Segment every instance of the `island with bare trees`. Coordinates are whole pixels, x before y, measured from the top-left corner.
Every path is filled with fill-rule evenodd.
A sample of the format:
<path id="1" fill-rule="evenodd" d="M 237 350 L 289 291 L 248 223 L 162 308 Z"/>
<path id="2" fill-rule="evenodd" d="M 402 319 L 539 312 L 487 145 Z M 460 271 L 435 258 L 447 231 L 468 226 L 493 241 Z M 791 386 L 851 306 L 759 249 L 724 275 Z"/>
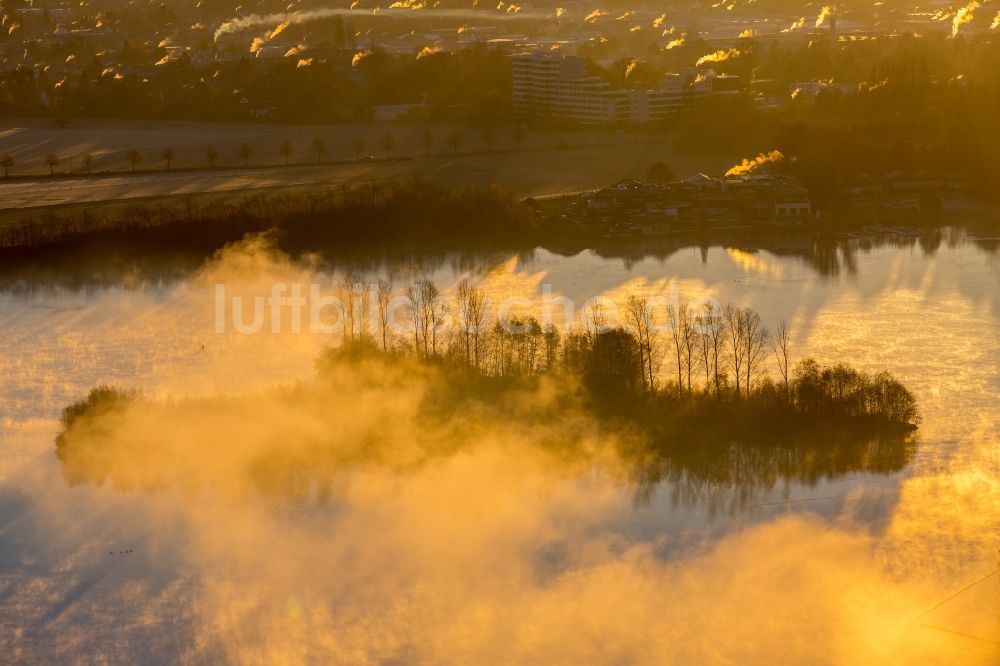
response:
<path id="1" fill-rule="evenodd" d="M 342 341 L 319 358 L 317 385 L 294 388 L 290 409 L 311 394 L 324 395 L 324 377 L 336 377 L 341 370 L 363 367 L 414 369 L 429 387 L 421 399 L 421 412 L 442 422 L 459 413 L 487 413 L 517 422 L 570 422 L 580 414 L 623 434 L 621 455 L 636 462 L 640 478 L 682 475 L 690 481 L 740 484 L 773 483 L 778 477 L 809 481 L 853 471 L 891 471 L 903 468 L 916 450 L 912 434 L 920 420 L 914 395 L 888 372 L 870 374 L 842 363 L 823 365 L 810 358 L 795 360 L 790 328 L 782 320 L 770 331 L 756 310 L 733 304 L 661 304 L 632 294 L 615 312 L 597 305 L 584 312 L 578 325 L 564 330 L 529 313 L 494 319 L 486 292 L 466 280 L 445 296 L 429 278 L 398 286 L 386 278 L 371 281 L 360 275 L 346 275 L 340 285 Z M 105 420 L 149 401 L 136 391 L 103 386 L 64 410 L 55 448 L 70 482 L 99 482 L 116 476 L 121 452 L 103 449 L 118 446 L 102 435 Z M 313 475 L 308 458 L 297 459 L 295 474 Z M 361 461 L 383 449 L 379 443 L 356 453 Z M 543 386 L 549 399 L 534 405 Z M 156 433 L 148 433 L 146 445 L 155 446 Z"/>
<path id="2" fill-rule="evenodd" d="M 622 304 L 596 302 L 582 312 L 579 321 L 563 329 L 530 313 L 494 318 L 487 292 L 464 279 L 450 296 L 445 296 L 431 279 L 419 279 L 400 288 L 385 278 L 372 282 L 358 273 L 343 277 L 339 289 L 344 321 L 342 346 L 330 352 L 330 360 L 357 353 L 410 354 L 424 361 L 462 369 L 476 376 L 498 380 L 556 374 L 568 375 L 578 379 L 597 405 L 613 406 L 619 412 L 638 405 L 656 404 L 668 411 L 692 410 L 694 405 L 727 405 L 748 416 L 788 414 L 815 423 L 823 419 L 847 425 L 871 424 L 909 430 L 919 421 L 915 399 L 903 385 L 885 372 L 872 376 L 843 364 L 823 367 L 813 359 L 795 360 L 789 323 L 780 320 L 772 331 L 753 308 L 709 300 L 699 303 L 660 301 L 631 294 Z M 404 336 L 393 330 L 400 314 L 391 311 L 396 292 L 403 296 L 409 332 Z M 774 423 L 778 431 L 797 420 Z"/>

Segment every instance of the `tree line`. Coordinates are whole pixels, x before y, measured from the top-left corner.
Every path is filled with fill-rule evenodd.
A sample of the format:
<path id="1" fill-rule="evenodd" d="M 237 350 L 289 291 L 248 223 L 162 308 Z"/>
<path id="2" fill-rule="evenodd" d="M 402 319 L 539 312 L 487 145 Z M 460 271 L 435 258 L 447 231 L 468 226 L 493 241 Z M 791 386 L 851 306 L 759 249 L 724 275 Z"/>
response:
<path id="1" fill-rule="evenodd" d="M 153 64 L 168 54 L 164 48 L 127 39 L 117 51 L 109 50 L 86 57 L 87 44 L 75 48 L 74 75 L 60 78 L 47 67 L 35 68 L 21 64 L 0 68 L 0 114 L 15 117 L 153 118 L 222 121 L 256 120 L 255 112 L 263 112 L 270 123 L 335 123 L 370 120 L 373 106 L 387 104 L 422 104 L 424 118 L 436 122 L 457 122 L 478 127 L 502 125 L 510 116 L 510 68 L 505 54 L 482 43 L 452 52 L 436 52 L 417 58 L 414 53 L 394 54 L 376 49 L 352 63 L 355 50 L 349 47 L 321 57 L 308 57 L 301 66 L 298 58 L 258 58 L 247 52 L 240 58 L 200 63 L 185 53 L 152 68 Z M 35 62 L 44 62 L 45 53 L 37 53 Z"/>
<path id="2" fill-rule="evenodd" d="M 659 303 L 631 294 L 615 317 L 610 307 L 597 302 L 583 312 L 579 325 L 563 330 L 530 314 L 509 315 L 491 321 L 491 306 L 485 290 L 466 279 L 459 283 L 452 297 L 444 297 L 433 281 L 423 278 L 398 287 L 386 277 L 371 283 L 357 273 L 344 276 L 339 287 L 343 318 L 343 342 L 345 349 L 374 349 L 386 354 L 413 354 L 421 360 L 461 367 L 483 377 L 503 379 L 555 374 L 576 376 L 599 403 L 622 406 L 637 400 L 681 405 L 702 402 L 750 405 L 769 410 L 789 410 L 806 417 L 877 420 L 897 424 L 915 424 L 919 419 L 915 397 L 888 372 L 870 375 L 844 364 L 823 367 L 812 359 L 795 360 L 790 326 L 783 319 L 770 331 L 758 312 L 749 307 L 706 301 L 702 303 Z M 406 314 L 402 321 L 409 332 L 402 335 L 397 312 L 401 304 Z"/>
<path id="3" fill-rule="evenodd" d="M 91 175 L 146 172 L 155 170 L 172 171 L 177 168 L 178 152 L 173 146 L 168 145 L 148 151 L 130 149 L 111 153 L 71 155 L 48 151 L 37 165 L 30 162 L 20 162 L 10 153 L 0 153 L 0 163 L 4 178 L 32 173 L 32 166 L 44 166 L 50 175 L 86 174 Z M 242 142 L 222 153 L 216 145 L 208 145 L 197 153 L 187 150 L 180 156 L 180 167 L 185 170 L 250 167 L 300 166 L 306 164 L 324 165 L 350 163 L 346 158 L 328 159 L 331 148 L 327 138 L 317 135 L 306 144 L 297 144 L 288 139 L 278 142 L 272 152 L 261 152 L 249 142 Z M 404 136 L 417 142 L 419 153 L 425 156 L 445 154 L 457 155 L 461 152 L 493 152 L 498 143 L 498 128 L 492 125 L 481 129 L 478 144 L 457 126 L 438 134 L 426 127 L 415 127 Z M 397 133 L 384 131 L 372 144 L 357 136 L 341 147 L 349 149 L 354 161 L 365 161 L 379 159 L 391 160 L 399 156 Z M 525 128 L 519 125 L 510 127 L 508 149 L 520 150 L 527 135 Z M 408 153 L 415 154 L 412 146 Z"/>

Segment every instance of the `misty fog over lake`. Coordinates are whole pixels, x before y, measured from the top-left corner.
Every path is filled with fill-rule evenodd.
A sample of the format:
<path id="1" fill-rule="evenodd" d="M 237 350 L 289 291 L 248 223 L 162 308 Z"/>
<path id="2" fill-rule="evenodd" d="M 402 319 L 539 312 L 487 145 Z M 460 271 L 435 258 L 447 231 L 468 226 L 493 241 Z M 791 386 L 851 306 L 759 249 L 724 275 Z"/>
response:
<path id="1" fill-rule="evenodd" d="M 934 651 L 949 663 L 948 631 L 1000 639 L 996 627 L 996 576 L 914 621 L 959 588 L 995 567 L 1000 481 L 1000 256 L 994 246 L 949 230 L 933 248 L 901 237 L 751 250 L 720 246 L 676 248 L 657 256 L 613 251 L 481 253 L 338 260 L 339 269 L 289 258 L 258 243 L 234 245 L 184 278 L 157 280 L 136 273 L 102 280 L 9 282 L 0 294 L 0 461 L 0 615 L 6 617 L 0 648 L 31 660 L 53 649 L 66 662 L 96 649 L 140 656 L 143 662 L 309 659 L 319 654 L 413 661 L 547 661 L 650 661 L 669 644 L 680 661 L 706 655 L 757 662 L 781 652 L 798 661 L 818 649 L 856 663 Z M 310 379 L 332 336 L 305 332 L 214 333 L 216 284 L 225 282 L 228 295 L 263 296 L 274 282 L 333 288 L 344 269 L 405 281 L 428 276 L 446 294 L 467 276 L 498 302 L 518 295 L 529 313 L 544 290 L 580 305 L 596 296 L 617 302 L 632 293 L 706 298 L 752 306 L 766 322 L 789 321 L 795 357 L 892 372 L 916 394 L 923 420 L 901 469 L 825 475 L 811 482 L 773 480 L 754 489 L 717 487 L 699 494 L 666 475 L 646 487 L 605 459 L 562 465 L 518 439 L 517 423 L 491 430 L 468 423 L 472 449 L 400 471 L 348 466 L 339 473 L 332 499 L 301 501 L 177 489 L 148 492 L 65 483 L 52 447 L 61 409 L 101 383 L 131 388 L 162 402 L 225 397 L 233 405 L 246 400 L 246 430 L 267 429 L 268 391 Z M 348 433 L 391 431 L 405 449 L 408 430 L 423 428 L 418 415 L 370 376 L 361 381 L 346 375 L 332 396 Z M 587 621 L 614 627 L 614 645 L 599 647 L 588 639 Z M 962 652 L 970 663 L 992 659 L 988 640 Z M 204 436 L 209 465 L 228 463 Z M 423 380 L 404 374 L 402 381 L 417 392 Z M 593 441 L 616 435 L 593 429 Z"/>

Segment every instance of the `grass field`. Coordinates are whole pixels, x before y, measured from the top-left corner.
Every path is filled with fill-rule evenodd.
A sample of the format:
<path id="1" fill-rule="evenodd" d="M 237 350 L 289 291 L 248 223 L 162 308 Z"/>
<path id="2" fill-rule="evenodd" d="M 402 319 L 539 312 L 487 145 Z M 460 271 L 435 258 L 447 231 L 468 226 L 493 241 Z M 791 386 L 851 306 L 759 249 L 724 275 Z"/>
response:
<path id="1" fill-rule="evenodd" d="M 55 128 L 47 120 L 28 120 L 8 120 L 0 124 L 0 151 L 14 158 L 11 175 L 42 175 L 51 172 L 45 157 L 54 153 L 61 163 L 54 169 L 62 174 L 87 173 L 83 157 L 91 156 L 90 172 L 131 171 L 132 165 L 127 155 L 133 150 L 139 154 L 138 170 L 165 170 L 163 150 L 168 147 L 173 150 L 172 168 L 200 168 L 208 166 L 207 152 L 210 147 L 217 153 L 216 166 L 244 166 L 241 145 L 250 146 L 248 166 L 267 166 L 286 163 L 282 145 L 287 142 L 293 150 L 287 160 L 294 164 L 315 164 L 320 156 L 315 151 L 314 142 L 319 138 L 324 146 L 323 161 L 355 160 L 359 157 L 387 157 L 381 140 L 388 134 L 394 142 L 390 157 L 511 150 L 517 147 L 529 150 L 557 146 L 602 145 L 623 140 L 624 135 L 602 131 L 571 131 L 521 130 L 516 143 L 513 126 L 496 128 L 489 139 L 483 130 L 447 125 L 380 123 L 330 125 L 281 125 L 225 123 L 186 123 L 166 121 L 76 121 L 64 129 Z M 459 143 L 451 143 L 456 135 Z"/>
<path id="2" fill-rule="evenodd" d="M 396 178 L 421 177 L 443 185 L 503 185 L 526 197 L 597 187 L 623 178 L 641 176 L 653 161 L 664 160 L 680 175 L 697 171 L 718 172 L 739 157 L 678 156 L 670 147 L 670 139 L 623 134 L 528 132 L 519 150 L 512 145 L 509 132 L 498 131 L 492 152 L 470 129 L 456 154 L 444 145 L 432 146 L 428 156 L 418 138 L 427 128 L 436 137 L 445 137 L 453 130 L 443 127 L 428 128 L 406 125 L 378 125 L 327 127 L 279 127 L 258 125 L 131 124 L 116 128 L 100 124 L 59 129 L 37 125 L 0 131 L 0 151 L 13 156 L 12 177 L 0 183 L 0 208 L 6 209 L 5 220 L 17 209 L 272 188 L 294 188 Z M 391 132 L 397 143 L 390 160 L 381 155 L 356 162 L 349 137 L 365 137 L 366 146 L 375 146 L 383 134 Z M 322 166 L 306 151 L 315 136 L 321 136 L 328 147 Z M 123 152 L 134 149 L 145 154 L 137 172 L 132 174 Z M 62 155 L 56 177 L 49 176 L 43 157 L 50 152 Z M 247 167 L 239 166 L 235 153 L 242 143 L 250 144 L 253 154 Z M 167 144 L 177 152 L 170 172 L 157 156 Z M 297 147 L 288 167 L 277 148 L 286 139 Z M 203 154 L 210 144 L 221 155 L 217 167 L 208 169 Z M 83 154 L 95 155 L 91 175 L 81 171 Z"/>

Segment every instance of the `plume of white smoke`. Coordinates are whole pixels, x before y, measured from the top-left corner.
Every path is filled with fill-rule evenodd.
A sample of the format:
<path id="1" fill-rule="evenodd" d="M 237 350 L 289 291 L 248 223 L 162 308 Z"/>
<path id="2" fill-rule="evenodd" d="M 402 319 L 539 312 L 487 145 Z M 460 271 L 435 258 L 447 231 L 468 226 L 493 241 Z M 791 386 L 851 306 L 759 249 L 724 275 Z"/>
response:
<path id="1" fill-rule="evenodd" d="M 830 6 L 823 6 L 815 22 L 814 27 L 818 28 L 821 27 L 825 20 L 833 15 L 833 8 Z"/>
<path id="2" fill-rule="evenodd" d="M 668 42 L 665 48 L 667 50 L 671 50 L 677 48 L 685 44 L 686 38 L 686 32 L 678 37 Z"/>
<path id="3" fill-rule="evenodd" d="M 418 60 L 428 56 L 443 52 L 443 48 L 437 45 L 433 45 L 431 46 L 426 46 L 420 49 L 416 57 Z"/>
<path id="4" fill-rule="evenodd" d="M 361 62 L 366 58 L 373 55 L 376 51 L 373 49 L 365 49 L 365 50 L 356 52 L 352 59 L 352 67 L 358 67 Z"/>
<path id="5" fill-rule="evenodd" d="M 649 536 L 625 528 L 637 513 L 630 494 L 621 488 L 629 466 L 615 454 L 620 437 L 591 421 L 554 379 L 505 398 L 520 419 L 484 404 L 447 421 L 424 413 L 425 399 L 441 389 L 442 371 L 410 360 L 338 361 L 316 381 L 241 396 L 145 401 L 100 415 L 74 433 L 83 456 L 71 464 L 109 470 L 109 488 L 70 492 L 52 477 L 46 501 L 29 520 L 56 540 L 77 532 L 70 517 L 82 513 L 85 527 L 114 517 L 115 532 L 141 536 L 139 563 L 170 581 L 162 587 L 88 584 L 126 565 L 124 555 L 86 552 L 70 564 L 77 578 L 54 623 L 41 623 L 39 631 L 57 634 L 47 645 L 33 632 L 4 632 L 0 644 L 35 662 L 45 648 L 62 658 L 83 647 L 105 655 L 106 615 L 88 619 L 88 607 L 146 607 L 142 624 L 114 630 L 193 634 L 185 656 L 193 661 L 292 663 L 305 653 L 323 662 L 478 663 L 809 663 L 821 652 L 833 663 L 913 662 L 961 654 L 963 663 L 987 663 L 997 652 L 917 626 L 912 620 L 951 591 L 931 582 L 953 558 L 982 554 L 993 516 L 968 509 L 1000 501 L 1000 481 L 973 467 L 960 478 L 925 473 L 905 481 L 881 535 L 852 527 L 849 516 L 832 525 L 815 517 L 780 515 L 717 540 L 698 534 Z M 63 595 L 36 581 L 16 588 L 19 614 L 6 625 L 17 628 L 34 617 L 32 599 Z M 932 616 L 924 620 L 938 626 L 968 628 L 963 618 Z M 851 500 L 865 507 L 878 499 L 857 494 Z M 995 435 L 988 425 L 982 431 L 986 447 Z M 562 410 L 559 420 L 543 418 L 552 409 Z"/>
<path id="6" fill-rule="evenodd" d="M 961 26 L 972 21 L 974 17 L 974 11 L 980 7 L 978 0 L 971 0 L 968 4 L 958 10 L 955 14 L 952 20 L 951 38 L 957 37 Z"/>
<path id="7" fill-rule="evenodd" d="M 376 16 L 404 19 L 408 17 L 471 19 L 481 21 L 498 21 L 529 18 L 544 19 L 546 15 L 538 12 L 521 12 L 519 6 L 513 13 L 496 13 L 487 11 L 427 8 L 420 8 L 418 13 L 414 11 L 415 8 L 398 8 L 381 11 L 377 8 L 371 11 L 357 8 L 348 9 L 340 8 L 328 8 L 290 13 L 254 14 L 230 19 L 222 23 L 213 33 L 216 41 L 224 35 L 240 32 L 246 30 L 264 28 L 271 30 L 283 25 L 282 30 L 290 26 L 338 16 L 369 17 Z"/>
<path id="8" fill-rule="evenodd" d="M 724 175 L 731 176 L 747 175 L 765 165 L 780 162 L 784 160 L 784 156 L 779 150 L 774 150 L 767 153 L 762 153 L 752 159 L 743 159 L 741 163 L 730 168 Z"/>
<path id="9" fill-rule="evenodd" d="M 270 41 L 274 39 L 279 35 L 291 25 L 291 21 L 284 21 L 277 26 L 266 35 L 266 41 Z"/>
<path id="10" fill-rule="evenodd" d="M 696 62 L 696 66 L 700 66 L 705 64 L 722 62 L 742 56 L 742 51 L 736 48 L 731 48 L 727 50 L 719 50 L 701 57 Z"/>
<path id="11" fill-rule="evenodd" d="M 806 17 L 801 17 L 800 19 L 792 23 L 789 27 L 782 29 L 781 33 L 790 33 L 805 27 L 806 23 Z"/>

